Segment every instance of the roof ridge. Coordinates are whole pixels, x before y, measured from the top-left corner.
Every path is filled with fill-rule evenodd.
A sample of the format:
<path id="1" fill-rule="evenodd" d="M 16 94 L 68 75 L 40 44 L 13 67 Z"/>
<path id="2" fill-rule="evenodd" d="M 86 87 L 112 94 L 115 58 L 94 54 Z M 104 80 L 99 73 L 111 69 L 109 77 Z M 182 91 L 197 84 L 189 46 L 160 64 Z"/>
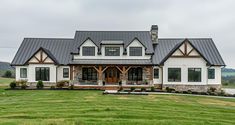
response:
<path id="1" fill-rule="evenodd" d="M 74 38 L 39 38 L 27 37 L 23 38 L 26 39 L 48 39 L 61 40 L 74 40 Z"/>
<path id="2" fill-rule="evenodd" d="M 209 37 L 208 38 L 204 37 L 205 38 L 194 38 L 196 37 L 192 38 L 187 38 L 189 37 L 185 38 L 158 38 L 161 39 L 173 39 L 171 40 L 178 39 L 213 39 Z"/>
<path id="3" fill-rule="evenodd" d="M 139 30 L 141 31 L 137 30 L 136 31 L 134 30 L 125 30 L 127 31 L 123 30 L 116 30 L 118 31 L 112 30 L 114 31 L 110 30 L 111 31 L 107 30 L 103 30 L 105 31 L 99 30 L 95 31 L 97 30 L 90 31 L 92 30 L 76 30 L 76 32 L 151 32 L 149 31 L 145 30 L 147 31 L 143 31 Z"/>

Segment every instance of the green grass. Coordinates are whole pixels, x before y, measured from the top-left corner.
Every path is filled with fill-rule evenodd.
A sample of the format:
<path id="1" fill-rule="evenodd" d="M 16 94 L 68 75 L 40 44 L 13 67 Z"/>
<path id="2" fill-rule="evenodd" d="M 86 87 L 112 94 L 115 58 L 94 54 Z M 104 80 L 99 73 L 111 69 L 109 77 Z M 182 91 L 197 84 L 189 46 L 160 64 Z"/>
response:
<path id="1" fill-rule="evenodd" d="M 0 86 L 9 86 L 10 82 L 14 81 L 14 79 L 12 78 L 6 78 L 0 77 Z"/>
<path id="2" fill-rule="evenodd" d="M 0 89 L 0 124 L 15 125 L 21 124 L 26 125 L 33 125 L 37 124 L 44 125 L 72 125 L 70 124 L 79 125 L 83 125 L 87 124 L 92 125 L 163 125 L 204 125 L 235 125 L 235 99 L 228 99 L 188 96 L 166 95 L 111 95 L 102 95 L 102 91 L 86 90 L 79 90 L 75 91 L 69 90 L 14 90 L 6 90 Z"/>

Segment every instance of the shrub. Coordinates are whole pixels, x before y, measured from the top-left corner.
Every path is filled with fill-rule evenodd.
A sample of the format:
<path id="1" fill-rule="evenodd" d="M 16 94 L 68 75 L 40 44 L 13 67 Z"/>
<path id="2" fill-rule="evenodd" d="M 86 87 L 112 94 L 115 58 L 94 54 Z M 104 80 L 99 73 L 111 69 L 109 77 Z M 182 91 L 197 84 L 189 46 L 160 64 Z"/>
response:
<path id="1" fill-rule="evenodd" d="M 120 87 L 118 91 L 122 91 L 123 89 L 123 87 Z"/>
<path id="2" fill-rule="evenodd" d="M 9 78 L 13 77 L 12 76 L 12 72 L 8 70 L 4 73 L 4 77 Z"/>
<path id="3" fill-rule="evenodd" d="M 69 83 L 69 81 L 67 80 L 62 80 L 56 83 L 56 87 L 61 88 L 62 88 L 68 85 Z"/>
<path id="4" fill-rule="evenodd" d="M 16 81 L 16 85 L 21 87 L 21 89 L 26 89 L 27 85 L 26 83 L 28 82 L 25 80 L 18 80 L 20 81 Z"/>
<path id="5" fill-rule="evenodd" d="M 10 84 L 10 88 L 14 89 L 16 86 L 16 81 L 12 81 Z"/>
<path id="6" fill-rule="evenodd" d="M 133 87 L 131 87 L 131 91 L 134 91 L 136 89 Z"/>
<path id="7" fill-rule="evenodd" d="M 154 92 L 155 91 L 155 87 L 151 87 L 151 91 Z"/>
<path id="8" fill-rule="evenodd" d="M 74 89 L 74 85 L 72 83 L 69 87 L 70 90 L 73 90 Z"/>
<path id="9" fill-rule="evenodd" d="M 21 85 L 21 89 L 26 89 L 27 87 L 26 83 L 22 83 Z"/>
<path id="10" fill-rule="evenodd" d="M 227 86 L 228 84 L 229 83 L 226 82 L 222 83 L 222 85 Z"/>
<path id="11" fill-rule="evenodd" d="M 216 88 L 212 87 L 210 87 L 209 90 L 211 92 L 215 92 L 216 90 Z"/>
<path id="12" fill-rule="evenodd" d="M 143 92 L 146 91 L 146 88 L 141 88 L 142 93 Z"/>
<path id="13" fill-rule="evenodd" d="M 171 93 L 172 92 L 176 91 L 175 90 L 174 88 L 166 87 L 166 91 Z"/>
<path id="14" fill-rule="evenodd" d="M 36 87 L 39 89 L 42 89 L 44 86 L 43 81 L 39 80 L 37 83 Z"/>
<path id="15" fill-rule="evenodd" d="M 55 89 L 55 86 L 52 85 L 50 88 L 51 89 Z"/>
<path id="16" fill-rule="evenodd" d="M 122 81 L 119 81 L 119 86 L 123 85 L 122 84 Z"/>

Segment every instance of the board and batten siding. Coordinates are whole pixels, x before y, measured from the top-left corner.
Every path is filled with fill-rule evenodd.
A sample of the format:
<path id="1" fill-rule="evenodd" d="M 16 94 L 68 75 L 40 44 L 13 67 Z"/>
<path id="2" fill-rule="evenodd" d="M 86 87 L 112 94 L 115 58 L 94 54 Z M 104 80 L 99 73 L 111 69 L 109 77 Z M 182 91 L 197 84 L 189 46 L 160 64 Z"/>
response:
<path id="1" fill-rule="evenodd" d="M 69 68 L 69 74 L 70 72 L 70 67 L 68 66 L 57 66 L 53 64 L 28 64 L 30 65 L 22 66 L 15 66 L 16 78 L 15 76 L 16 80 L 16 81 L 21 80 L 27 80 L 29 82 L 37 82 L 35 77 L 36 73 L 35 68 L 38 67 L 49 67 L 50 69 L 50 81 L 44 81 L 47 82 L 51 82 L 53 83 L 57 81 L 66 80 L 70 80 L 70 73 L 68 78 L 63 78 L 63 68 Z M 20 68 L 27 68 L 27 78 L 20 78 Z M 57 70 L 57 74 L 56 72 Z"/>
<path id="2" fill-rule="evenodd" d="M 126 49 L 127 49 L 127 55 L 123 55 L 123 51 L 124 51 L 123 45 L 101 45 L 101 54 L 103 55 L 99 55 L 97 54 L 98 52 L 98 48 L 92 41 L 88 39 L 88 40 L 85 41 L 80 47 L 79 53 L 81 54 L 78 55 L 74 55 L 74 59 L 76 60 L 77 59 L 150 59 L 151 57 L 151 55 L 145 55 L 145 49 L 143 45 L 137 40 L 132 41 L 128 46 Z M 105 47 L 120 47 L 120 56 L 105 56 Z M 95 56 L 82 56 L 82 48 L 85 46 L 90 46 L 95 47 Z M 132 47 L 142 47 L 142 56 L 129 56 L 129 48 Z"/>
<path id="3" fill-rule="evenodd" d="M 217 66 L 210 67 L 206 65 L 206 61 L 202 58 L 174 58 L 170 57 L 164 64 L 163 69 L 163 84 L 176 84 L 193 85 L 200 85 L 217 84 L 221 84 L 221 67 Z M 181 68 L 181 82 L 168 82 L 168 68 Z M 188 68 L 201 68 L 201 82 L 188 82 Z M 208 79 L 208 68 L 214 68 L 215 70 L 215 79 Z"/>

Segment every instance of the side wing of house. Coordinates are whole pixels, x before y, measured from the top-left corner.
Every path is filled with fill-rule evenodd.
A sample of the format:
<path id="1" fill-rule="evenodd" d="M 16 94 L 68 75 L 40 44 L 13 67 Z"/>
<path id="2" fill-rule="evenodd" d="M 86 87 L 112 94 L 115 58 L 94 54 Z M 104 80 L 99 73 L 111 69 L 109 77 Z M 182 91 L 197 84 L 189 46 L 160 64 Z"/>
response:
<path id="1" fill-rule="evenodd" d="M 195 46 L 194 48 L 193 44 L 189 42 L 191 41 L 185 40 L 170 51 L 170 52 L 162 61 L 160 66 L 155 67 L 155 69 L 157 69 L 161 72 L 158 74 L 162 77 L 154 78 L 154 82 L 157 84 L 161 84 L 166 87 L 178 88 L 176 87 L 179 86 L 181 87 L 177 87 L 183 90 L 183 88 L 192 89 L 202 89 L 202 90 L 208 87 L 200 88 L 200 86 L 213 86 L 217 88 L 219 88 L 221 84 L 221 66 L 219 65 L 217 66 L 209 64 L 211 63 Z M 191 86 L 191 88 L 189 87 L 187 86 Z"/>

